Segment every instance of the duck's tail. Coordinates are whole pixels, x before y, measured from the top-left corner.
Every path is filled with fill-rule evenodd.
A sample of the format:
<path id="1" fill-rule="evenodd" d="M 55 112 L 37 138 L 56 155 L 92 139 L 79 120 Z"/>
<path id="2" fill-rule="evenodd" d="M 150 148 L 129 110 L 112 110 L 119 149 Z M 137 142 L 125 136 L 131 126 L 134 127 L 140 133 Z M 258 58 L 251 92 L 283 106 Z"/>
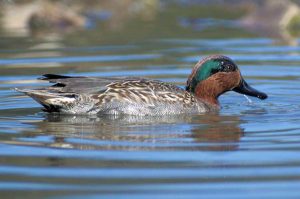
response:
<path id="1" fill-rule="evenodd" d="M 16 91 L 21 92 L 29 96 L 39 103 L 45 108 L 44 111 L 49 112 L 61 112 L 61 109 L 63 109 L 71 105 L 76 100 L 74 95 L 66 95 L 68 94 L 63 95 L 53 92 L 49 92 L 49 90 L 43 89 L 23 89 L 15 88 Z"/>

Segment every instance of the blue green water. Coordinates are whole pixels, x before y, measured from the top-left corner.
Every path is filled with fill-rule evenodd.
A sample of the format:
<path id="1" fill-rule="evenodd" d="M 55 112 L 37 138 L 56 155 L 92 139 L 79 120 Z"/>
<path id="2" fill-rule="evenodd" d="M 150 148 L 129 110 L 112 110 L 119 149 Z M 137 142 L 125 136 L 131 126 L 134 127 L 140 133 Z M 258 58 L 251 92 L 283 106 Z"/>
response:
<path id="1" fill-rule="evenodd" d="M 2 39 L 7 39 L 14 44 L 8 47 L 1 46 L 0 55 L 0 187 L 1 198 L 109 198 L 279 198 L 300 198 L 300 83 L 300 62 L 299 47 L 281 43 L 277 39 L 262 37 L 226 37 L 213 39 L 180 37 L 174 38 L 155 38 L 132 41 L 127 43 L 114 41 L 111 45 L 91 40 L 78 45 L 75 40 L 64 42 L 59 38 L 41 40 L 24 37 L 23 42 L 18 43 L 20 37 L 1 35 Z M 49 84 L 35 79 L 46 73 L 92 76 L 114 76 L 129 75 L 153 78 L 183 86 L 194 64 L 202 57 L 215 53 L 228 55 L 238 64 L 242 73 L 249 84 L 268 94 L 269 98 L 264 101 L 252 98 L 248 99 L 237 93 L 229 92 L 221 96 L 220 101 L 222 108 L 220 112 L 193 116 L 144 117 L 124 116 L 113 117 L 81 116 L 62 116 L 43 113 L 40 105 L 12 88 L 37 87 Z M 78 38 L 85 37 L 87 33 L 83 32 Z"/>

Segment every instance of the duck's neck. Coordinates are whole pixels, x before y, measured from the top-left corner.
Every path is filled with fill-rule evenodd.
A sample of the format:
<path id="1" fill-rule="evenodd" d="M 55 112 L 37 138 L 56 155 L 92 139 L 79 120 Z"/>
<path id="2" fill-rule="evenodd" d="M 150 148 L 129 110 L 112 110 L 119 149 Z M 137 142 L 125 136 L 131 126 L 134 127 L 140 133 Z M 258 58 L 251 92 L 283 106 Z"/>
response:
<path id="1" fill-rule="evenodd" d="M 219 88 L 212 82 L 205 80 L 205 81 L 198 83 L 198 84 L 195 89 L 195 91 L 194 93 L 197 98 L 203 101 L 209 105 L 219 108 L 220 107 L 219 103 L 218 98 L 221 93 Z"/>

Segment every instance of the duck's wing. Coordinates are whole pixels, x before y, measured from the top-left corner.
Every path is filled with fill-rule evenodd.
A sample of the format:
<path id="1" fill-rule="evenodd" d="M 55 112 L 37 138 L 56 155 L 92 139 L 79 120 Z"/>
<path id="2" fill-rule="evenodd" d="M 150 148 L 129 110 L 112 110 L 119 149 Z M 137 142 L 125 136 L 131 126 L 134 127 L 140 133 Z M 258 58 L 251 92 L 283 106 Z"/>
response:
<path id="1" fill-rule="evenodd" d="M 135 104 L 134 107 L 140 107 L 143 109 L 157 107 L 165 108 L 165 105 L 172 105 L 177 103 L 182 104 L 190 104 L 195 102 L 194 97 L 183 89 L 172 84 L 166 83 L 160 81 L 136 77 L 79 77 L 73 77 L 48 74 L 39 79 L 54 83 L 52 86 L 35 89 L 15 89 L 26 94 L 34 99 L 45 107 L 48 112 L 59 112 L 62 108 L 67 109 L 71 109 L 75 106 L 80 106 L 80 111 L 85 112 L 93 110 L 93 107 L 108 107 L 105 109 L 119 109 L 124 108 L 124 104 Z M 74 112 L 78 113 L 79 108 Z"/>
<path id="2" fill-rule="evenodd" d="M 61 93 L 66 93 L 87 94 L 91 94 L 100 92 L 106 90 L 108 85 L 112 83 L 118 83 L 126 81 L 131 81 L 146 80 L 148 79 L 136 77 L 96 77 L 74 76 L 65 76 L 53 74 L 46 74 L 41 78 L 38 79 L 48 81 L 55 84 L 51 86 L 46 88 L 50 91 L 57 91 Z"/>
<path id="3" fill-rule="evenodd" d="M 100 93 L 104 93 L 108 88 L 109 84 L 116 83 L 127 81 L 137 80 L 141 80 L 143 78 L 121 77 L 104 78 L 98 77 L 70 76 L 65 76 L 53 74 L 46 74 L 42 77 L 38 79 L 48 81 L 54 85 L 50 85 L 52 86 L 30 89 L 28 88 L 15 88 L 15 90 L 23 93 L 31 97 L 46 108 L 45 110 L 51 112 L 58 112 L 61 106 L 66 106 L 75 102 L 75 100 L 81 97 L 81 96 L 85 96 L 85 99 L 93 97 L 94 95 L 98 96 Z"/>

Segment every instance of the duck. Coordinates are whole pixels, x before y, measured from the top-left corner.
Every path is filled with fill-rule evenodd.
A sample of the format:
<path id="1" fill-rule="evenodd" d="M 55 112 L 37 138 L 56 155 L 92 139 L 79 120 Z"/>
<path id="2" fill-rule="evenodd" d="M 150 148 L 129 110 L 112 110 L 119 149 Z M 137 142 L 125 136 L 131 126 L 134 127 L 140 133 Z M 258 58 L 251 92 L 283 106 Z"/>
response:
<path id="1" fill-rule="evenodd" d="M 185 114 L 199 114 L 209 112 L 214 112 L 220 110 L 220 104 L 217 98 L 228 91 L 234 91 L 238 93 L 254 97 L 263 100 L 268 97 L 266 94 L 257 90 L 252 87 L 244 80 L 238 67 L 233 60 L 226 56 L 222 55 L 212 55 L 204 58 L 197 63 L 188 77 L 185 89 L 173 84 L 164 82 L 159 80 L 136 77 L 96 77 L 74 76 L 68 76 L 52 74 L 45 74 L 40 79 L 53 84 L 51 86 L 34 89 L 20 88 L 15 89 L 29 96 L 39 103 L 44 107 L 43 111 L 51 113 L 70 114 L 79 115 L 86 114 L 91 115 L 95 114 L 100 115 L 119 115 L 123 114 L 128 115 L 146 116 Z"/>

